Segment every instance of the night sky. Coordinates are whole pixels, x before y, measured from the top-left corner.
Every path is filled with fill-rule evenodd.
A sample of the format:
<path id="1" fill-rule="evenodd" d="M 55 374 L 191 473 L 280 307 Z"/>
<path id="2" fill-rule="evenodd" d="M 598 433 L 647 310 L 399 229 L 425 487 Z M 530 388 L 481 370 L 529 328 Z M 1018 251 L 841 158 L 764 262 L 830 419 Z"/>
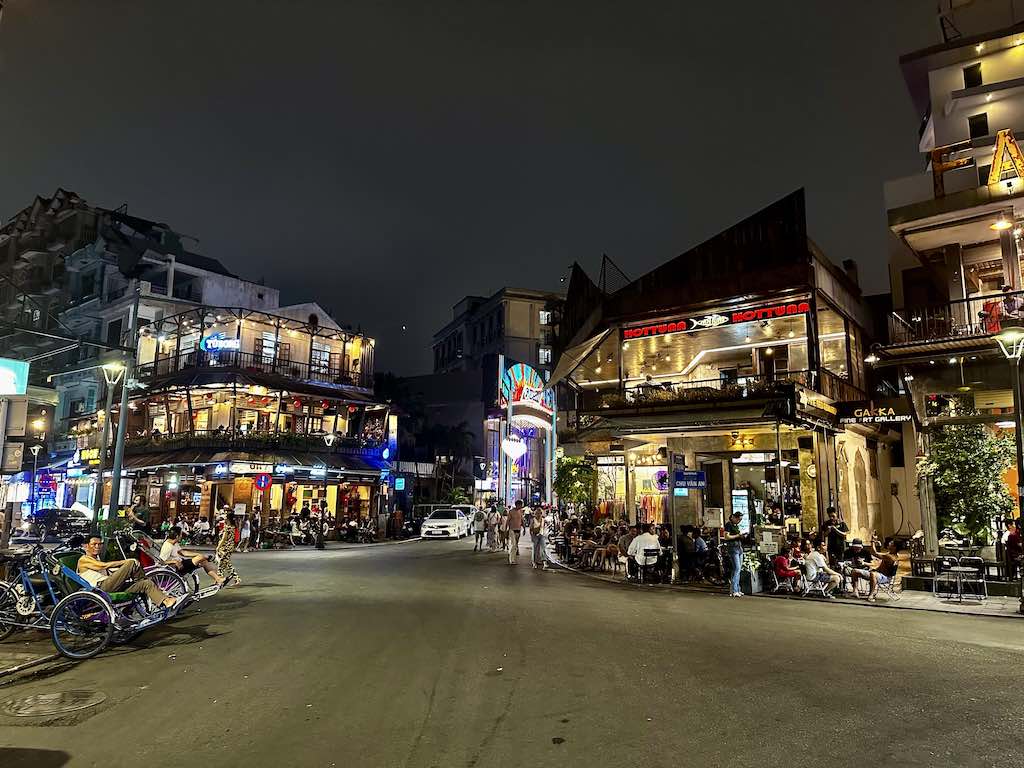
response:
<path id="1" fill-rule="evenodd" d="M 5 220 L 34 199 L 62 186 L 103 207 L 120 206 L 200 239 L 198 249 L 243 276 L 280 287 L 286 301 L 318 300 L 343 323 L 357 324 L 378 338 L 378 370 L 429 372 L 431 334 L 450 318 L 451 305 L 466 293 L 489 294 L 504 285 L 554 290 L 574 259 L 595 274 L 605 252 L 633 278 L 799 186 L 807 187 L 810 234 L 834 261 L 857 258 L 867 292 L 887 290 L 883 180 L 921 171 L 914 114 L 898 66 L 898 55 L 939 42 L 934 0 L 659 2 L 344 2 L 8 0 L 0 26 L 0 152 L 0 216 Z"/>

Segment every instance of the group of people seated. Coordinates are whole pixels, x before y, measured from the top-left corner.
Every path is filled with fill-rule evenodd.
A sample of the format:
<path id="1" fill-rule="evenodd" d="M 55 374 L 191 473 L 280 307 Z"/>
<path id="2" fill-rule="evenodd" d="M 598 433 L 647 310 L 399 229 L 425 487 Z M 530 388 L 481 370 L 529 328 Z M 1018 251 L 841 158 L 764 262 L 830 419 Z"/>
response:
<path id="1" fill-rule="evenodd" d="M 895 539 L 888 539 L 883 552 L 879 550 L 877 538 L 866 548 L 860 539 L 854 538 L 839 558 L 829 558 L 828 543 L 823 539 L 812 541 L 806 538 L 785 544 L 771 560 L 772 571 L 780 586 L 788 586 L 792 591 L 808 594 L 816 585 L 826 597 L 833 598 L 837 592 L 844 591 L 846 578 L 850 579 L 852 595 L 858 596 L 861 582 L 868 583 L 868 602 L 875 602 L 880 587 L 891 583 L 897 575 L 899 544 Z"/>

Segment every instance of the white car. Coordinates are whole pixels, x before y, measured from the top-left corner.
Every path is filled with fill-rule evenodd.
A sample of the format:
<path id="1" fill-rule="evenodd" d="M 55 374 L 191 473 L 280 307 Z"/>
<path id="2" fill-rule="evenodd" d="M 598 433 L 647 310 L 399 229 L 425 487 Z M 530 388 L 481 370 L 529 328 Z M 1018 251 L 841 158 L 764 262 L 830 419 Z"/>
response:
<path id="1" fill-rule="evenodd" d="M 470 520 L 462 511 L 452 508 L 435 509 L 423 522 L 420 531 L 420 535 L 422 539 L 445 538 L 453 538 L 458 539 L 470 534 Z"/>

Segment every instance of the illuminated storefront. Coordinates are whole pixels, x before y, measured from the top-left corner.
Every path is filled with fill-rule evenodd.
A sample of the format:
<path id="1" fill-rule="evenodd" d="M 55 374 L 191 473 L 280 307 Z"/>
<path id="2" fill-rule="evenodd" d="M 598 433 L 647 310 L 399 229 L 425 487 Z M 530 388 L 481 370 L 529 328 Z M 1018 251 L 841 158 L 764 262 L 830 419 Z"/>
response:
<path id="1" fill-rule="evenodd" d="M 795 521 L 806 530 L 817 528 L 828 506 L 842 507 L 846 519 L 865 529 L 880 496 L 872 455 L 876 448 L 871 428 L 846 429 L 839 421 L 837 405 L 866 398 L 864 359 L 866 314 L 855 282 L 809 245 L 803 230 L 803 195 L 793 195 L 610 295 L 601 295 L 579 268 L 574 268 L 565 315 L 580 320 L 553 373 L 553 382 L 566 387 L 576 408 L 566 413 L 560 444 L 567 455 L 593 457 L 597 473 L 594 516 L 637 521 L 717 524 L 732 510 L 745 510 L 749 521 L 760 523 Z M 676 473 L 689 470 L 701 478 L 699 487 L 675 486 Z"/>
<path id="2" fill-rule="evenodd" d="M 522 363 L 514 363 L 498 356 L 498 409 L 488 420 L 485 426 L 487 456 L 485 460 L 485 486 L 493 489 L 495 496 L 510 504 L 521 498 L 529 503 L 546 502 L 551 498 L 552 466 L 555 447 L 555 395 L 535 368 Z"/>

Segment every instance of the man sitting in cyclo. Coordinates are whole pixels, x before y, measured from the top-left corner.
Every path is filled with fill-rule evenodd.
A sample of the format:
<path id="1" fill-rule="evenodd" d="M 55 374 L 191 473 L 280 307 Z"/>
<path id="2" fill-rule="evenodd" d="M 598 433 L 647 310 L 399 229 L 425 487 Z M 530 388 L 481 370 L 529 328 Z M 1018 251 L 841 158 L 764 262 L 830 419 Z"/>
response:
<path id="1" fill-rule="evenodd" d="M 169 530 L 160 552 L 160 559 L 177 570 L 180 574 L 187 575 L 201 567 L 217 584 L 222 584 L 224 580 L 206 555 L 196 552 L 184 549 L 180 546 L 181 528 L 175 525 Z"/>
<path id="2" fill-rule="evenodd" d="M 91 585 L 107 593 L 122 591 L 137 594 L 145 593 L 153 607 L 174 608 L 181 600 L 169 596 L 157 587 L 152 580 L 146 578 L 143 569 L 137 560 L 130 559 L 106 562 L 100 559 L 99 555 L 103 540 L 98 536 L 91 536 L 85 546 L 85 554 L 78 560 L 77 573 Z M 133 582 L 125 586 L 128 581 Z"/>

